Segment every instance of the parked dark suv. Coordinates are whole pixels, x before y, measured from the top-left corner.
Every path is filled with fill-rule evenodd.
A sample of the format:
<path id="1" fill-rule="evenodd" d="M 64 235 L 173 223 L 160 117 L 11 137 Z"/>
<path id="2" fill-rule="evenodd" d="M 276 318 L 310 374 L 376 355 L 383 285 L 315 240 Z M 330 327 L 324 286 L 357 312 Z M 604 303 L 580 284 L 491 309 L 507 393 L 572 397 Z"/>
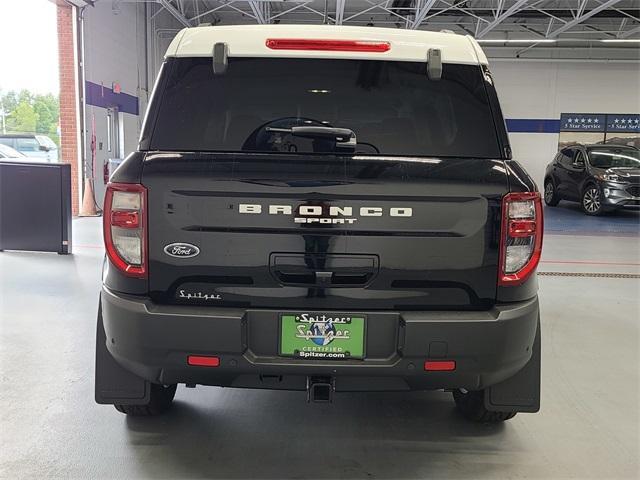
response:
<path id="1" fill-rule="evenodd" d="M 588 215 L 598 215 L 617 208 L 640 206 L 640 151 L 634 147 L 619 145 L 574 145 L 562 149 L 547 167 L 544 182 L 544 200 L 547 205 L 556 206 L 561 199 L 580 202 L 584 213 Z"/>

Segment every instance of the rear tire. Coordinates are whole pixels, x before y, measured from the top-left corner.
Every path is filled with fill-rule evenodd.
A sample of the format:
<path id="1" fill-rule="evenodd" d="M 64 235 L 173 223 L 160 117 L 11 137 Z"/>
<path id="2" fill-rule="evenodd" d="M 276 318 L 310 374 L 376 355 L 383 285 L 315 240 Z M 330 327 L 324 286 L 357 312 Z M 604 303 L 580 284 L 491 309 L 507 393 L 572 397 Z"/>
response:
<path id="1" fill-rule="evenodd" d="M 544 186 L 544 200 L 546 205 L 554 207 L 558 205 L 560 199 L 556 191 L 555 186 L 552 179 L 549 178 L 545 181 Z"/>
<path id="2" fill-rule="evenodd" d="M 486 423 L 499 423 L 513 418 L 517 412 L 510 412 L 490 411 L 485 408 L 484 401 L 484 390 L 463 392 L 462 390 L 453 390 L 453 397 L 459 412 L 467 419 L 475 422 Z"/>
<path id="3" fill-rule="evenodd" d="M 120 412 L 130 416 L 157 416 L 167 411 L 171 406 L 177 389 L 177 385 L 166 386 L 155 384 L 150 384 L 150 398 L 149 403 L 142 405 L 121 405 L 115 404 L 114 407 Z"/>

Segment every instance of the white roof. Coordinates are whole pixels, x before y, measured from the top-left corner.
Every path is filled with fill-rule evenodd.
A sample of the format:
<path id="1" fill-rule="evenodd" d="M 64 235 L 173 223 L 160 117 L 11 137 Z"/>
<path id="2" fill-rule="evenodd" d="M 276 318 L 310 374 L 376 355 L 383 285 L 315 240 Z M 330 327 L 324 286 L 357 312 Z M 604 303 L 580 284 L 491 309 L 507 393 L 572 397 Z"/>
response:
<path id="1" fill-rule="evenodd" d="M 177 34 L 168 48 L 165 57 L 204 57 L 212 55 L 213 45 L 219 41 L 228 44 L 229 57 L 262 57 L 317 58 L 373 59 L 396 61 L 426 61 L 428 48 L 439 48 L 442 53 L 442 61 L 446 63 L 469 64 L 488 64 L 487 59 L 478 43 L 470 36 L 464 36 L 451 33 L 384 28 L 322 25 L 301 25 L 280 24 L 276 25 L 246 25 L 198 27 L 184 29 Z M 273 50 L 266 47 L 266 39 L 329 39 L 391 42 L 391 48 L 384 53 L 327 51 Z"/>

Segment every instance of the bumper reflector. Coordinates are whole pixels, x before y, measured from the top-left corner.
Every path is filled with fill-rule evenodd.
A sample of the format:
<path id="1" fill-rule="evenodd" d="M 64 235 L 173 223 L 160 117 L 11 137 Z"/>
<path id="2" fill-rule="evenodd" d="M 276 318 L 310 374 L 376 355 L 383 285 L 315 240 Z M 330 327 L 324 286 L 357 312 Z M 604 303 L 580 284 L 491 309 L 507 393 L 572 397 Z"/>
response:
<path id="1" fill-rule="evenodd" d="M 211 356 L 203 356 L 189 355 L 187 359 L 188 365 L 193 366 L 217 367 L 220 365 L 220 361 L 219 357 Z"/>
<path id="2" fill-rule="evenodd" d="M 452 360 L 447 360 L 445 361 L 425 361 L 424 366 L 424 371 L 451 371 L 455 370 L 456 366 L 456 362 Z"/>

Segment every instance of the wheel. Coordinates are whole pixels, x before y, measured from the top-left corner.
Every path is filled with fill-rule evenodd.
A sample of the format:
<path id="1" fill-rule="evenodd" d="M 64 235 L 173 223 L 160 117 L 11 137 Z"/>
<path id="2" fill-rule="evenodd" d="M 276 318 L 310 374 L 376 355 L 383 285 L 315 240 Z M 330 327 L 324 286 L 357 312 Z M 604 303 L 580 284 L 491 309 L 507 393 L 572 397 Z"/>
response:
<path id="1" fill-rule="evenodd" d="M 560 199 L 557 194 L 553 181 L 550 179 L 546 179 L 544 186 L 544 200 L 546 205 L 551 206 L 555 206 L 559 204 Z"/>
<path id="2" fill-rule="evenodd" d="M 513 418 L 517 412 L 508 412 L 490 411 L 485 408 L 484 403 L 484 390 L 476 391 L 453 390 L 453 397 L 457 408 L 464 417 L 475 422 L 488 423 L 498 423 Z"/>
<path id="3" fill-rule="evenodd" d="M 599 215 L 603 213 L 602 201 L 602 197 L 601 192 L 598 186 L 592 184 L 587 186 L 583 193 L 581 205 L 584 213 L 588 215 Z"/>
<path id="4" fill-rule="evenodd" d="M 164 385 L 150 384 L 150 398 L 149 403 L 145 405 L 114 405 L 115 408 L 122 413 L 132 416 L 154 416 L 159 415 L 167 411 L 171 406 L 177 389 L 177 385 L 163 386 Z"/>

